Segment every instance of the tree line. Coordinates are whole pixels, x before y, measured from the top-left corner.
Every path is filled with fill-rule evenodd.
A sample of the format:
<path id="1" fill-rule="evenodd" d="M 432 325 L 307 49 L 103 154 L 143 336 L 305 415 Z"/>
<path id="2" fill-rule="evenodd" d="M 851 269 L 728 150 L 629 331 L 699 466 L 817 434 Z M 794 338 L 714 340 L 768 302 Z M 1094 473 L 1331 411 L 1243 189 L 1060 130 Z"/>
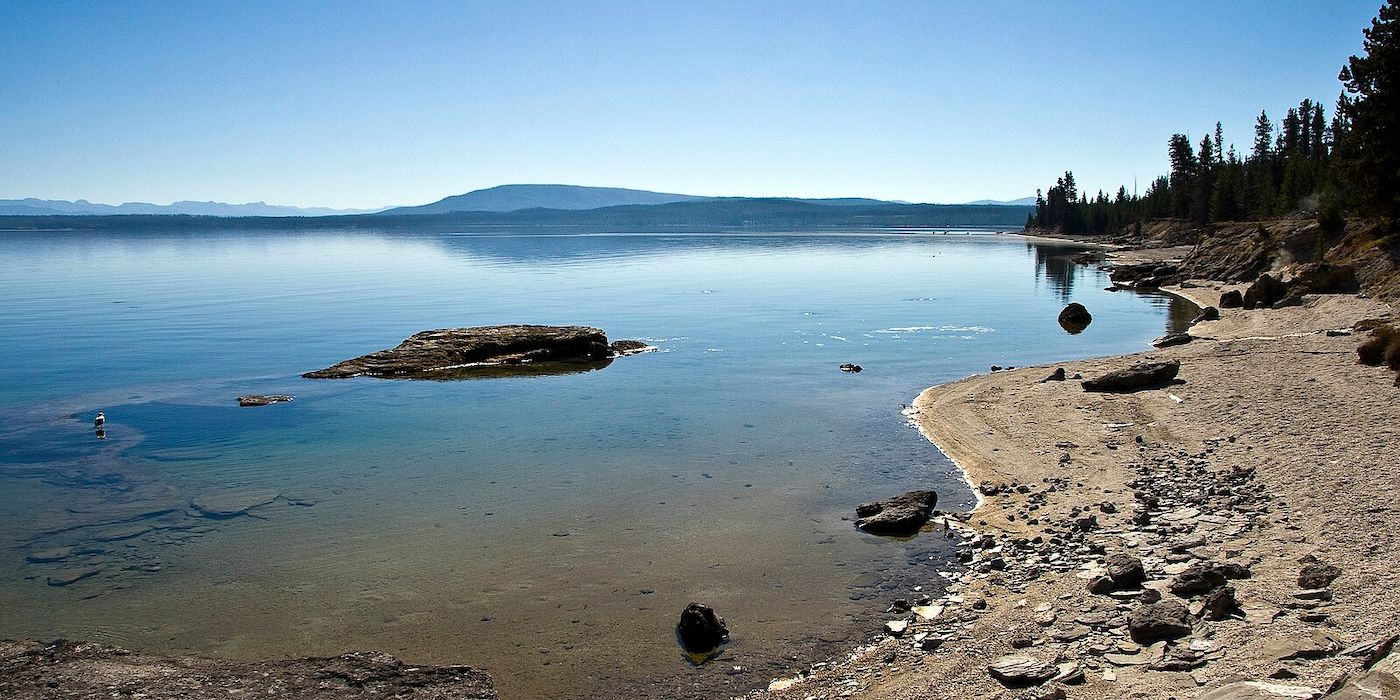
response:
<path id="1" fill-rule="evenodd" d="M 1400 103 L 1395 82 L 1400 79 L 1400 0 L 1389 0 L 1363 34 L 1364 56 L 1352 56 L 1338 75 L 1344 87 L 1329 120 L 1322 104 L 1306 98 L 1276 123 L 1263 111 L 1256 120 L 1250 151 L 1241 155 L 1233 144 L 1226 147 L 1220 121 L 1197 144 L 1185 134 L 1174 134 L 1168 141 L 1169 174 L 1157 177 L 1141 195 L 1122 186 L 1111 196 L 1101 191 L 1092 197 L 1078 190 L 1073 173 L 1068 171 L 1043 193 L 1038 189 L 1035 208 L 1028 216 L 1026 227 L 1087 234 L 1113 234 L 1132 230 L 1151 219 L 1175 218 L 1201 226 L 1217 222 L 1264 219 L 1311 211 L 1339 226 L 1343 213 L 1400 219 Z"/>

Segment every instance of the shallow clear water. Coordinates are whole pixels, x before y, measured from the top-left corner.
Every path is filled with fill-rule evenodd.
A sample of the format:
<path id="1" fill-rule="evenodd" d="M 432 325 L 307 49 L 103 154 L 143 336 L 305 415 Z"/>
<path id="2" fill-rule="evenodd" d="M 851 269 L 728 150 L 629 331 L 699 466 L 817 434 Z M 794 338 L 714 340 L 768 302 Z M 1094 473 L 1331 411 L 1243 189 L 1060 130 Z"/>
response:
<path id="1" fill-rule="evenodd" d="M 944 509 L 965 508 L 972 497 L 952 466 L 905 421 L 899 411 L 925 387 L 988 369 L 1139 350 L 1189 309 L 1166 298 L 1104 292 L 1105 274 L 1067 262 L 1074 249 L 999 236 L 906 234 L 551 234 L 426 231 L 0 233 L 0 358 L 0 637 L 86 638 L 143 649 L 254 658 L 380 648 L 419 662 L 470 663 L 492 671 L 505 697 L 593 697 L 649 689 L 746 688 L 869 635 L 891 590 L 934 585 L 951 549 L 935 534 L 903 542 L 862 535 L 846 519 L 857 502 L 916 488 L 934 487 Z M 614 338 L 644 338 L 662 348 L 591 372 L 558 376 L 464 381 L 302 380 L 298 374 L 394 344 L 420 329 L 519 322 L 597 325 Z M 692 667 L 670 636 L 675 617 L 690 599 L 712 603 L 729 622 L 734 640 L 716 663 Z M 186 508 L 191 498 L 230 490 L 281 494 L 248 516 L 212 521 Z M 1084 333 L 1069 336 L 1054 319 L 1068 300 L 1086 304 L 1095 320 Z M 251 393 L 296 395 L 291 404 L 239 409 L 233 397 Z M 64 587 L 48 578 L 83 568 L 97 573 Z M 101 409 L 108 417 L 106 440 L 96 440 L 90 420 Z M 67 548 L 60 562 L 27 562 L 37 551 Z M 864 365 L 860 375 L 836 371 L 844 361 Z"/>

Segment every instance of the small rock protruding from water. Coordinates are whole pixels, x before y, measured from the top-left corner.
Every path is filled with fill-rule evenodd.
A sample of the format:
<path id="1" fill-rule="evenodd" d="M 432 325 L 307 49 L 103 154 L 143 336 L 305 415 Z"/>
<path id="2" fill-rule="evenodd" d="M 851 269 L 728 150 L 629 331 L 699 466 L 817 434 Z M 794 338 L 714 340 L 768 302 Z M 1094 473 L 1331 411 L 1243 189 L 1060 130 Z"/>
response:
<path id="1" fill-rule="evenodd" d="M 863 371 L 863 367 L 857 364 L 850 363 L 846 363 L 839 366 L 840 371 L 848 373 L 858 373 Z"/>
<path id="2" fill-rule="evenodd" d="M 722 617 L 718 616 L 710 606 L 692 601 L 681 613 L 676 629 L 677 636 L 685 650 L 694 654 L 707 654 L 717 649 L 727 638 L 729 633 Z"/>
<path id="3" fill-rule="evenodd" d="M 246 395 L 237 397 L 237 401 L 240 407 L 253 407 L 264 406 L 276 403 L 291 402 L 295 397 L 288 395 Z"/>
<path id="4" fill-rule="evenodd" d="M 1087 328 L 1092 323 L 1092 316 L 1084 306 L 1076 302 L 1072 302 L 1061 311 L 1058 317 L 1058 323 L 1065 331 L 1071 334 L 1078 334 Z"/>
<path id="5" fill-rule="evenodd" d="M 937 501 L 937 494 L 931 490 L 912 491 L 887 499 L 859 504 L 855 510 L 858 518 L 855 524 L 858 529 L 874 534 L 904 536 L 915 534 L 930 518 Z"/>

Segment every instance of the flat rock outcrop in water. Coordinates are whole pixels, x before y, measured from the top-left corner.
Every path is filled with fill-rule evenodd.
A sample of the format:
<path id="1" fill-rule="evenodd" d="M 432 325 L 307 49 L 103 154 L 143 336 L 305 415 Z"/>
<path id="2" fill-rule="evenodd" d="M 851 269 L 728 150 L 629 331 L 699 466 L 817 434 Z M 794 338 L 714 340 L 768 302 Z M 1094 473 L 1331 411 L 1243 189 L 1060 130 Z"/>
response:
<path id="1" fill-rule="evenodd" d="M 156 657 L 133 653 L 121 648 L 91 643 L 58 641 L 48 644 L 32 641 L 0 641 L 0 697 L 59 700 L 119 697 L 142 697 L 152 700 L 224 700 L 233 696 L 276 700 L 317 700 L 414 698 L 420 700 L 498 700 L 489 674 L 466 666 L 413 666 L 384 653 L 354 652 L 334 657 L 292 659 L 251 663 L 188 657 Z"/>
<path id="2" fill-rule="evenodd" d="M 873 534 L 903 536 L 911 535 L 917 532 L 929 519 L 937 501 L 937 495 L 934 491 L 921 490 L 909 492 L 887 499 L 859 504 L 856 509 L 857 516 L 856 527 Z"/>
<path id="3" fill-rule="evenodd" d="M 586 370 L 605 366 L 613 357 L 642 351 L 646 345 L 635 341 L 620 341 L 611 345 L 601 329 L 581 326 L 503 325 L 493 326 L 430 330 L 415 334 L 394 348 L 383 350 L 344 361 L 323 369 L 302 374 L 306 378 L 347 378 L 361 376 L 416 379 L 464 378 L 471 376 L 492 376 L 492 370 L 544 366 L 539 373 L 548 373 L 551 365 L 561 372 L 570 371 L 568 364 L 583 365 Z"/>

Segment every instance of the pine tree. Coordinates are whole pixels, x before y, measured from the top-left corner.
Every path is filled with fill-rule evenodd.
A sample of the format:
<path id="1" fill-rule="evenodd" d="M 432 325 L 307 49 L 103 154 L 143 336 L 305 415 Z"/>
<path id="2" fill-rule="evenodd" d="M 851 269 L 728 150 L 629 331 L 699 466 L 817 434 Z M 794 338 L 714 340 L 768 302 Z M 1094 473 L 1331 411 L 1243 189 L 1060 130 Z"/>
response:
<path id="1" fill-rule="evenodd" d="M 1172 216 L 1179 218 L 1191 218 L 1194 187 L 1199 165 L 1189 138 L 1183 134 L 1174 134 L 1169 141 L 1169 156 L 1171 164 L 1170 186 Z"/>
<path id="2" fill-rule="evenodd" d="M 1343 171 L 1357 201 L 1365 211 L 1400 220 L 1400 115 L 1400 34 L 1400 0 L 1388 0 L 1363 34 L 1364 56 L 1351 56 L 1339 75 L 1351 97 L 1344 106 L 1349 126 L 1347 158 Z"/>

